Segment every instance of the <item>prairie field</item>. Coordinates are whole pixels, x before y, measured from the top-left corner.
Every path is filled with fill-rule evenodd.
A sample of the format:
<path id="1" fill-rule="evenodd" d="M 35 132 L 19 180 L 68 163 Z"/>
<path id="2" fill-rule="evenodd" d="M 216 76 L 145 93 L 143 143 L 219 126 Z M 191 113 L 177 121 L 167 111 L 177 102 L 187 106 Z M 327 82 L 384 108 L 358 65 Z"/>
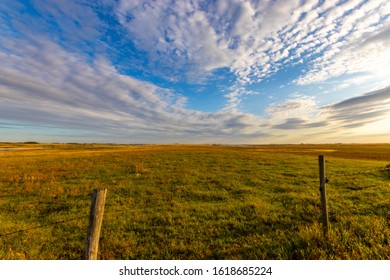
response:
<path id="1" fill-rule="evenodd" d="M 82 259 L 86 240 L 92 189 L 108 188 L 99 248 L 99 259 L 158 259 L 162 260 L 185 259 L 272 259 L 281 260 L 304 259 L 362 259 L 371 260 L 390 259 L 390 144 L 274 145 L 240 146 L 205 145 L 123 145 L 79 144 L 0 143 L 0 259 L 31 259 L 35 260 Z M 318 155 L 325 155 L 330 231 L 327 240 L 322 234 Z"/>

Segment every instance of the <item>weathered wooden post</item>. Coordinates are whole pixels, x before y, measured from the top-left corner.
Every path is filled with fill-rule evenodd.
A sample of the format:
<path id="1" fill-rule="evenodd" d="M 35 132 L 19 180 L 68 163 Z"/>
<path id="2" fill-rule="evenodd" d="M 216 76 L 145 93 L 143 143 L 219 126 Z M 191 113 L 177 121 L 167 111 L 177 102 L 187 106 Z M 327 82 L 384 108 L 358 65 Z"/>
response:
<path id="1" fill-rule="evenodd" d="M 326 186 L 325 167 L 325 163 L 324 156 L 320 154 L 318 158 L 319 162 L 319 170 L 320 182 L 321 202 L 322 215 L 323 229 L 324 237 L 326 238 L 328 237 L 329 225 L 329 221 L 327 205 L 326 190 Z"/>
<path id="2" fill-rule="evenodd" d="M 94 189 L 92 195 L 92 200 L 89 220 L 89 224 L 86 244 L 85 255 L 85 260 L 97 260 L 98 250 L 99 241 L 101 228 L 103 217 L 105 201 L 106 197 L 107 189 Z"/>

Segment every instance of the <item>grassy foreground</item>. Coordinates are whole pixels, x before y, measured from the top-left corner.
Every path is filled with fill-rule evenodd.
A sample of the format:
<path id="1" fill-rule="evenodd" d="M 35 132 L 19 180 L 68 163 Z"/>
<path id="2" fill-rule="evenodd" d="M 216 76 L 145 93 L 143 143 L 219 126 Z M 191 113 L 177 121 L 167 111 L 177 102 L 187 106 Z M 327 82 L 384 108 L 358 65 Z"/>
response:
<path id="1" fill-rule="evenodd" d="M 385 168 L 390 164 L 390 145 L 322 145 L 212 146 L 160 145 L 140 146 L 57 144 L 14 144 L 0 143 L 0 259 L 81 259 L 85 245 L 91 192 L 95 188 L 108 188 L 100 246 L 99 259 L 390 259 L 390 170 Z M 328 241 L 322 237 L 318 165 L 318 154 L 324 154 L 326 158 L 326 175 L 330 181 L 327 186 L 331 228 Z"/>

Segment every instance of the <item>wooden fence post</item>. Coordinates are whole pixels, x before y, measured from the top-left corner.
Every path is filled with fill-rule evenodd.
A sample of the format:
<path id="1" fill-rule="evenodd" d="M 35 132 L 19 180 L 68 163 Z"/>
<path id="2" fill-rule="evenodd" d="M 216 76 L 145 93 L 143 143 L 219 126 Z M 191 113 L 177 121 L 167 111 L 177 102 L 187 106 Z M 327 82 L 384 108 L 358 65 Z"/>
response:
<path id="1" fill-rule="evenodd" d="M 85 255 L 85 260 L 97 260 L 98 250 L 99 241 L 101 228 L 103 217 L 105 201 L 106 197 L 107 189 L 94 189 L 92 193 L 92 200 L 89 220 L 89 224 L 86 244 Z"/>
<path id="2" fill-rule="evenodd" d="M 323 229 L 323 233 L 325 238 L 329 237 L 328 236 L 329 226 L 329 221 L 327 205 L 326 188 L 325 166 L 325 164 L 324 155 L 319 155 L 318 159 L 319 161 L 319 170 L 320 182 L 321 202 L 322 215 Z"/>

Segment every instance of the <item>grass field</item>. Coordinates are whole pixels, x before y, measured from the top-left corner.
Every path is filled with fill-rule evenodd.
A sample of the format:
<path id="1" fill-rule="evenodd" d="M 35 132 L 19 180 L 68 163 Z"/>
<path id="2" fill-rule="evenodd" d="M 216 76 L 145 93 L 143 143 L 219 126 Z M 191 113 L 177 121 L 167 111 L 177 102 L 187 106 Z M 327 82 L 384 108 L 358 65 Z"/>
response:
<path id="1" fill-rule="evenodd" d="M 77 144 L 0 143 L 0 259 L 82 259 L 85 245 L 91 192 L 94 188 L 108 188 L 99 255 L 99 259 L 390 259 L 390 170 L 390 145 L 278 145 L 256 146 L 170 145 L 142 145 L 136 146 Z M 318 165 L 318 154 L 324 154 L 326 158 L 326 175 L 330 180 L 327 186 L 331 230 L 328 241 L 322 237 Z"/>

